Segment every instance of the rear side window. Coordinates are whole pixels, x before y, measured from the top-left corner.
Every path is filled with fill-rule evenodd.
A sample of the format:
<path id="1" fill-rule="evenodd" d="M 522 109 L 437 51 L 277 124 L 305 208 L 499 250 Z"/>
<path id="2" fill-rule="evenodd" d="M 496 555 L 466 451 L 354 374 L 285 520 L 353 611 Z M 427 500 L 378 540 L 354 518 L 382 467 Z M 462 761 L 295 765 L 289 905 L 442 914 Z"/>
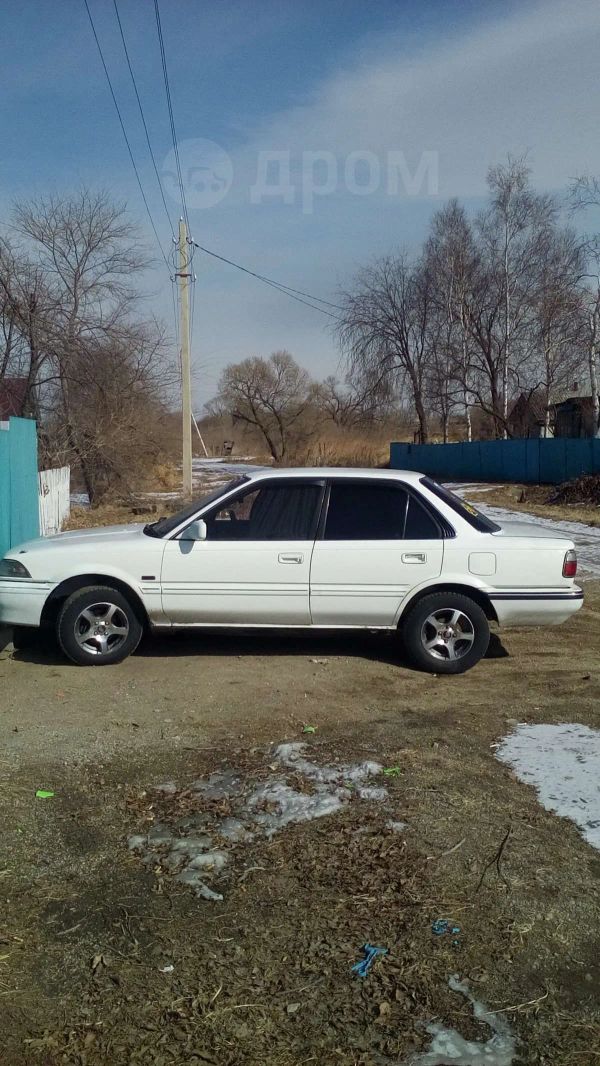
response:
<path id="1" fill-rule="evenodd" d="M 413 496 L 409 496 L 406 520 L 404 539 L 437 539 L 440 535 L 438 526 L 433 518 L 419 502 Z"/>
<path id="2" fill-rule="evenodd" d="M 422 506 L 400 485 L 393 484 L 346 481 L 331 484 L 330 496 L 324 535 L 324 540 L 398 540 L 417 538 L 433 539 L 440 536 L 439 527 Z"/>
<path id="3" fill-rule="evenodd" d="M 428 477 L 420 478 L 422 484 L 430 491 L 450 507 L 474 528 L 481 532 L 497 532 L 501 527 L 494 522 L 471 504 L 465 501 L 445 487 Z"/>

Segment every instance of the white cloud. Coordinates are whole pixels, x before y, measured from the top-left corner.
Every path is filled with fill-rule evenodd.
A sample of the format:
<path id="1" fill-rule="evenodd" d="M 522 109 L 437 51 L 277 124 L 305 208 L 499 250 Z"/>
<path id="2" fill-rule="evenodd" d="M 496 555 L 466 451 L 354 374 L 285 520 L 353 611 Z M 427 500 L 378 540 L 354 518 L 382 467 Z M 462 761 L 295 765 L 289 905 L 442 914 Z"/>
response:
<path id="1" fill-rule="evenodd" d="M 486 167 L 510 152 L 528 152 L 536 184 L 555 188 L 564 184 L 576 172 L 586 169 L 600 171 L 600 140 L 597 135 L 598 93 L 598 32 L 600 28 L 600 6 L 590 0 L 554 0 L 481 25 L 469 33 L 463 30 L 420 54 L 407 55 L 398 41 L 384 40 L 357 59 L 354 69 L 346 69 L 318 86 L 309 101 L 267 119 L 255 131 L 242 157 L 245 171 L 251 154 L 262 149 L 290 149 L 294 155 L 316 149 L 328 149 L 342 156 L 357 149 L 369 149 L 383 155 L 390 150 L 402 150 L 414 160 L 423 149 L 440 152 L 440 195 L 478 196 L 484 191 Z"/>

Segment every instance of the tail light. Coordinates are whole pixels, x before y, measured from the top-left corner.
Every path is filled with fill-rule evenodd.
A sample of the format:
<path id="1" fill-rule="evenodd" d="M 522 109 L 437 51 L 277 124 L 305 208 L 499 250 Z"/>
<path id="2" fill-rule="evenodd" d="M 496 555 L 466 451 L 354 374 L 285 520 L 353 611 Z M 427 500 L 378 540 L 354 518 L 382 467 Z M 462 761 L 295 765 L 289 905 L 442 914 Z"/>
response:
<path id="1" fill-rule="evenodd" d="M 577 556 L 575 550 L 570 550 L 565 553 L 562 572 L 563 577 L 568 578 L 575 578 L 577 571 Z"/>

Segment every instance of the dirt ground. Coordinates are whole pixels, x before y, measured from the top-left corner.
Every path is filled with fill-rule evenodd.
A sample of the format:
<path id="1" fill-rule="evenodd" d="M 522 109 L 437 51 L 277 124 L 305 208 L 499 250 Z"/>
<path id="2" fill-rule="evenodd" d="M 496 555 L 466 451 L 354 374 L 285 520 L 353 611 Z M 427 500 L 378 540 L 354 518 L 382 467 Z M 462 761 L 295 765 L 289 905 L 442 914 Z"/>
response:
<path id="1" fill-rule="evenodd" d="M 493 745 L 517 722 L 578 722 L 600 726 L 600 582 L 588 582 L 584 609 L 562 628 L 502 632 L 475 670 L 455 678 L 433 677 L 409 669 L 394 638 L 374 635 L 222 634 L 199 632 L 148 639 L 136 655 L 117 668 L 76 668 L 52 652 L 0 652 L 0 1063 L 4 1066 L 178 1066 L 191 1063 L 219 1066 L 338 1066 L 402 1064 L 430 1044 L 423 1026 L 435 1018 L 476 1040 L 488 1040 L 491 1030 L 473 1019 L 468 1002 L 447 987 L 451 974 L 468 980 L 475 995 L 508 1020 L 520 1042 L 515 1063 L 579 1066 L 600 1062 L 600 858 L 570 822 L 549 814 L 494 756 Z M 185 787 L 210 771 L 236 766 L 248 783 L 265 778 L 277 743 L 304 739 L 315 763 L 377 759 L 387 770 L 388 802 L 351 800 L 342 811 L 238 847 L 214 883 L 224 902 L 201 901 L 159 864 L 146 868 L 127 846 L 128 835 L 147 831 L 155 821 L 174 826 L 200 813 L 203 801 Z M 390 949 L 363 980 L 350 971 L 366 941 Z M 461 928 L 456 935 L 435 936 L 431 924 L 440 917 Z M 177 783 L 172 796 L 152 789 L 167 779 Z M 388 827 L 389 819 L 407 823 L 400 833 Z M 54 797 L 36 798 L 36 789 L 53 790 Z"/>

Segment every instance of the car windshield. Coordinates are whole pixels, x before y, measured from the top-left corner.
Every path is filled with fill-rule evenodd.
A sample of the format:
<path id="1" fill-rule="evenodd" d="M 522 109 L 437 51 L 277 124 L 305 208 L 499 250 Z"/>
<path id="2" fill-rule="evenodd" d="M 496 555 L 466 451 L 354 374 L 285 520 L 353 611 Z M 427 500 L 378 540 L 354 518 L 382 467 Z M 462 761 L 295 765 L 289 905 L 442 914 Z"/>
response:
<path id="1" fill-rule="evenodd" d="M 465 501 L 447 488 L 428 477 L 423 477 L 420 483 L 450 507 L 472 526 L 480 532 L 498 532 L 501 527 L 494 522 L 471 504 Z"/>
<path id="2" fill-rule="evenodd" d="M 200 510 L 214 502 L 226 494 L 248 482 L 250 478 L 242 477 L 231 481 L 209 494 L 197 499 L 186 507 L 172 516 L 162 517 L 153 523 L 147 524 L 144 528 L 144 533 L 150 536 L 161 538 L 167 536 L 183 523 L 197 514 Z"/>

